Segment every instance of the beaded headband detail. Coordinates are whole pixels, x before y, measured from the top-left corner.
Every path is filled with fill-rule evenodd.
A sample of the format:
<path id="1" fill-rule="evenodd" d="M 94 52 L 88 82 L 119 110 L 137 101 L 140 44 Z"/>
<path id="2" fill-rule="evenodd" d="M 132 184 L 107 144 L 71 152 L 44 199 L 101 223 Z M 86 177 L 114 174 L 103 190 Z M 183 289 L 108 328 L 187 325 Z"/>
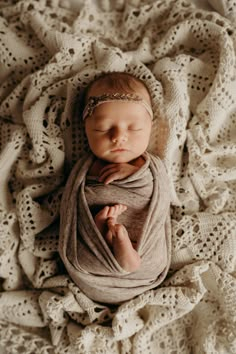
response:
<path id="1" fill-rule="evenodd" d="M 144 100 L 139 96 L 134 94 L 124 93 L 115 93 L 111 94 L 107 93 L 109 94 L 104 94 L 100 96 L 93 96 L 89 97 L 88 102 L 83 112 L 83 120 L 92 115 L 95 108 L 102 104 L 115 101 L 128 102 L 134 102 L 142 105 L 147 111 L 152 119 L 153 119 L 153 112 L 151 106 Z"/>

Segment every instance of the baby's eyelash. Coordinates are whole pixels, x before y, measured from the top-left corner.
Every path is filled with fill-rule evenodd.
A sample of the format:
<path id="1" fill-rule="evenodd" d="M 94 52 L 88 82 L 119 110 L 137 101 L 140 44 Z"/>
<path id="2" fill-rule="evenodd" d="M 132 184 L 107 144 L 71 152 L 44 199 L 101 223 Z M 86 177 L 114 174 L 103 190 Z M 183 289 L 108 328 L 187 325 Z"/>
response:
<path id="1" fill-rule="evenodd" d="M 109 132 L 110 129 L 94 129 L 94 131 L 99 132 Z M 136 129 L 132 128 L 128 128 L 129 131 L 141 131 L 142 129 L 143 128 Z"/>

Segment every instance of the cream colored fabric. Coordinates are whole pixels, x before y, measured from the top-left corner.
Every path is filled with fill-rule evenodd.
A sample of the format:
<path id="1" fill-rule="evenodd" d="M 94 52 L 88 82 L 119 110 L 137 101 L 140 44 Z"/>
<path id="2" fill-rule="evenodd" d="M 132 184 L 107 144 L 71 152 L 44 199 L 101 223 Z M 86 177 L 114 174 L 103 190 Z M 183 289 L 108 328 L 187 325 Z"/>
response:
<path id="1" fill-rule="evenodd" d="M 146 291 L 157 287 L 164 279 L 170 266 L 171 246 L 170 208 L 169 181 L 163 164 L 160 159 L 145 152 L 144 157 L 146 162 L 139 170 L 132 175 L 119 181 L 115 181 L 108 186 L 100 183 L 95 190 L 97 202 L 104 205 L 112 205 L 116 203 L 122 203 L 128 207 L 127 213 L 131 214 L 126 221 L 124 212 L 123 218 L 125 227 L 133 225 L 127 229 L 132 238 L 132 229 L 140 234 L 137 240 L 137 251 L 141 258 L 141 266 L 134 272 L 127 272 L 119 265 L 106 242 L 96 226 L 89 207 L 89 200 L 87 196 L 89 185 L 86 193 L 86 177 L 89 169 L 94 161 L 94 157 L 87 154 L 77 162 L 67 182 L 63 196 L 60 215 L 60 229 L 59 252 L 70 276 L 82 291 L 90 298 L 98 302 L 116 304 L 129 300 Z M 140 228 L 137 218 L 140 213 L 145 213 L 145 217 Z M 94 203 L 93 198 L 89 198 Z"/>
<path id="2" fill-rule="evenodd" d="M 236 313 L 235 248 L 236 210 L 235 181 L 236 132 L 235 33 L 235 1 L 211 0 L 208 4 L 213 11 L 196 8 L 193 1 L 184 0 L 144 1 L 81 1 L 81 9 L 70 7 L 70 1 L 23 0 L 19 2 L 7 0 L 1 2 L 0 35 L 0 260 L 0 273 L 2 290 L 0 298 L 0 342 L 11 353 L 119 353 L 146 354 L 165 353 L 236 353 L 235 324 Z M 62 192 L 71 168 L 87 147 L 78 113 L 80 109 L 78 98 L 82 87 L 103 70 L 126 70 L 145 80 L 151 92 L 154 114 L 154 122 L 149 152 L 159 155 L 165 135 L 161 118 L 169 124 L 170 132 L 165 151 L 165 161 L 171 183 L 172 203 L 171 215 L 172 237 L 172 254 L 170 271 L 161 288 L 150 290 L 119 306 L 101 306 L 84 295 L 68 276 L 58 254 L 59 214 Z"/>

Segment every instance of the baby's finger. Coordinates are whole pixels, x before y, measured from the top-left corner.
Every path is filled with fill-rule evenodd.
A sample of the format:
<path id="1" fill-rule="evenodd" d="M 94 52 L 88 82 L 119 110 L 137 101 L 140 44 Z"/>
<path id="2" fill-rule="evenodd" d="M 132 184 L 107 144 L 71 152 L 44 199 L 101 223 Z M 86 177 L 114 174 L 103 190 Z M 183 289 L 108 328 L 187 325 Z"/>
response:
<path id="1" fill-rule="evenodd" d="M 107 225 L 109 228 L 115 225 L 115 218 L 110 216 L 107 220 Z"/>
<path id="2" fill-rule="evenodd" d="M 104 184 L 108 184 L 116 180 L 119 180 L 123 178 L 124 176 L 120 171 L 116 171 L 113 173 L 108 175 L 103 181 Z"/>
<path id="3" fill-rule="evenodd" d="M 100 175 L 98 180 L 101 182 L 105 182 L 104 181 L 108 176 L 112 175 L 117 172 L 117 168 L 115 167 L 112 168 L 106 171 L 101 174 Z"/>
<path id="4" fill-rule="evenodd" d="M 109 247 L 113 246 L 112 245 L 112 241 L 113 237 L 111 229 L 110 231 L 109 229 L 106 235 L 105 234 L 105 239 Z"/>

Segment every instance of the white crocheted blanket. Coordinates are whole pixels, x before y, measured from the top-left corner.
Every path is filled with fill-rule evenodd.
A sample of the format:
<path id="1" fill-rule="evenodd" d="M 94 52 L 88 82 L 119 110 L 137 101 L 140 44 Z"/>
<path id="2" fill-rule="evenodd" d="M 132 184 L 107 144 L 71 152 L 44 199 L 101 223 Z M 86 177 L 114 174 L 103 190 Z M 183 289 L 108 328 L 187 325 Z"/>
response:
<path id="1" fill-rule="evenodd" d="M 236 5 L 234 0 L 208 0 L 207 6 L 196 6 L 195 1 L 181 0 L 76 1 L 58 0 L 1 0 L 0 5 L 0 214 L 0 343 L 8 353 L 101 354 L 143 354 L 236 353 L 236 246 L 236 187 L 236 78 L 235 59 L 236 35 L 235 31 Z M 169 121 L 170 133 L 165 152 L 165 158 L 169 171 L 173 198 L 172 211 L 172 263 L 168 277 L 160 288 L 147 292 L 120 306 L 107 306 L 95 303 L 83 294 L 69 278 L 58 255 L 58 233 L 60 200 L 67 174 L 76 160 L 87 147 L 78 115 L 80 90 L 97 74 L 104 70 L 127 71 L 137 75 L 147 83 L 151 92 L 155 114 L 150 151 L 157 154 L 161 151 L 163 133 L 159 122 L 163 119 Z"/>

